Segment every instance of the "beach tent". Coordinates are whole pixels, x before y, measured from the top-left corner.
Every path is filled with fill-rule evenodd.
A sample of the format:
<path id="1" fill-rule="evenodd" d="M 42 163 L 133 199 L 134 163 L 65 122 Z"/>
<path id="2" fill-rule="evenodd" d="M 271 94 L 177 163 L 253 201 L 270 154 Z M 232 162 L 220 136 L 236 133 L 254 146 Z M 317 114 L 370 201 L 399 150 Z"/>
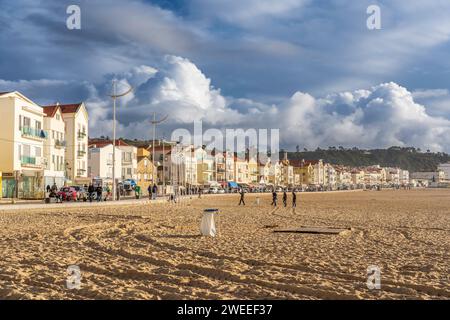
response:
<path id="1" fill-rule="evenodd" d="M 236 182 L 230 181 L 229 180 L 228 184 L 230 188 L 239 188 L 238 184 Z"/>

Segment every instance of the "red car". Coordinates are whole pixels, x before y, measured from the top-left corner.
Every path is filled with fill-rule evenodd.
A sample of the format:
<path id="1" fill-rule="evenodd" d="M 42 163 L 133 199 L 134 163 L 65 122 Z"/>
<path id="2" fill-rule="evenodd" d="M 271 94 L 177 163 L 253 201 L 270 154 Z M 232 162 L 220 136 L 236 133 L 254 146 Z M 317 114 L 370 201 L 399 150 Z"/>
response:
<path id="1" fill-rule="evenodd" d="M 61 201 L 77 201 L 77 192 L 75 188 L 71 187 L 64 187 L 58 192 L 58 196 L 63 200 Z"/>

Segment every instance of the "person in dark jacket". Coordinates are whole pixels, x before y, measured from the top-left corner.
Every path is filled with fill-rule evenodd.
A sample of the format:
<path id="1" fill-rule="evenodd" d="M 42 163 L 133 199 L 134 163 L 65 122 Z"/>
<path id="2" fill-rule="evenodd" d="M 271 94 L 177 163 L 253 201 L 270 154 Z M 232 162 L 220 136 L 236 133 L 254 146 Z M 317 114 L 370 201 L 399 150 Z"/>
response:
<path id="1" fill-rule="evenodd" d="M 149 199 L 150 201 L 152 198 L 152 187 L 153 186 L 149 185 L 147 191 L 148 191 Z"/>
<path id="2" fill-rule="evenodd" d="M 155 199 L 156 199 L 158 188 L 156 184 L 153 185 L 152 194 L 152 198 Z"/>
<path id="3" fill-rule="evenodd" d="M 97 196 L 97 202 L 100 202 L 102 199 L 102 191 L 103 191 L 101 186 L 97 186 L 96 190 Z"/>
<path id="4" fill-rule="evenodd" d="M 277 205 L 277 192 L 276 194 L 275 189 L 272 193 L 272 201 L 271 206 L 272 204 L 275 208 Z"/>
<path id="5" fill-rule="evenodd" d="M 284 207 L 287 207 L 287 194 L 285 189 L 283 192 L 283 203 Z"/>
<path id="6" fill-rule="evenodd" d="M 91 184 L 89 184 L 88 191 L 89 196 L 89 200 L 91 203 L 94 195 L 94 186 Z"/>
<path id="7" fill-rule="evenodd" d="M 241 189 L 240 194 L 240 198 L 239 205 L 241 205 L 241 202 L 245 207 L 245 203 L 244 199 L 245 193 L 243 189 Z"/>
<path id="8" fill-rule="evenodd" d="M 295 208 L 296 208 L 296 195 L 295 190 L 292 190 L 292 207 Z"/>

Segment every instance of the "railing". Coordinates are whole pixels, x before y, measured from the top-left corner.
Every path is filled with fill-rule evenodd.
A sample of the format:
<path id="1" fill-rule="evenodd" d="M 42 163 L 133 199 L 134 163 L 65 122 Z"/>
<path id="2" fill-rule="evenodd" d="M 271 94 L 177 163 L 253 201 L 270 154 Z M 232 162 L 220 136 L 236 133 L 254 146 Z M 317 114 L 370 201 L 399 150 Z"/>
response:
<path id="1" fill-rule="evenodd" d="M 47 138 L 47 134 L 46 131 L 43 130 L 24 126 L 26 127 L 22 127 L 21 131 L 22 135 L 36 138 L 45 139 Z"/>
<path id="2" fill-rule="evenodd" d="M 86 151 L 82 150 L 79 150 L 77 153 L 78 157 L 84 157 L 82 156 L 86 155 Z"/>
<path id="3" fill-rule="evenodd" d="M 77 133 L 77 137 L 80 139 L 82 139 L 86 137 L 86 133 L 81 131 L 80 131 Z"/>
<path id="4" fill-rule="evenodd" d="M 21 164 L 26 165 L 36 165 L 36 158 L 34 157 L 26 156 L 22 156 L 21 159 Z"/>
<path id="5" fill-rule="evenodd" d="M 87 171 L 84 169 L 78 169 L 77 172 L 77 176 L 81 176 L 85 174 L 84 173 Z"/>
<path id="6" fill-rule="evenodd" d="M 66 141 L 62 140 L 60 140 L 56 139 L 55 142 L 55 148 L 65 148 L 66 146 Z"/>
<path id="7" fill-rule="evenodd" d="M 21 161 L 21 165 L 27 167 L 42 168 L 46 166 L 46 162 L 45 158 L 40 157 L 22 156 L 20 160 Z"/>

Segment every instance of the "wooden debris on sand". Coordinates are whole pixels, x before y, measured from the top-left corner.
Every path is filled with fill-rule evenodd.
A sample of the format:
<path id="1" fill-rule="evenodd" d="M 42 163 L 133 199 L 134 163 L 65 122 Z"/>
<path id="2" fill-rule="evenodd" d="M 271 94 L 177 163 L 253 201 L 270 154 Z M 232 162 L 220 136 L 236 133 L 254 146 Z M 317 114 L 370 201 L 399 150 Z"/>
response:
<path id="1" fill-rule="evenodd" d="M 295 233 L 316 234 L 327 234 L 331 235 L 335 234 L 340 235 L 345 235 L 351 233 L 353 230 L 353 228 L 331 227 L 306 227 L 302 226 L 302 227 L 294 229 L 283 229 L 273 230 L 274 233 Z"/>

